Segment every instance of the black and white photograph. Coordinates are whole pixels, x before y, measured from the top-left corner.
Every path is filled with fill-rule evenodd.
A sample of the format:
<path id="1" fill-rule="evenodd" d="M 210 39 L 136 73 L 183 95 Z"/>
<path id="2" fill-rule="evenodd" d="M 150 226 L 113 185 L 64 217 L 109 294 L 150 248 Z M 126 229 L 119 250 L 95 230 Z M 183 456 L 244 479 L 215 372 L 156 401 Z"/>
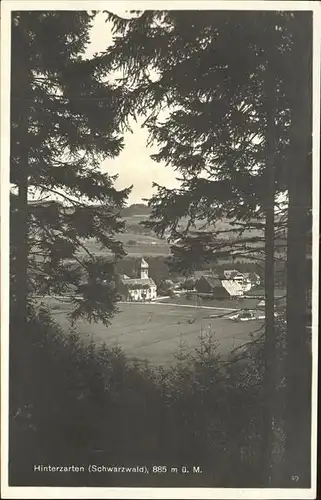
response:
<path id="1" fill-rule="evenodd" d="M 320 139 L 320 3 L 307 1 L 118 2 L 96 1 L 4 1 L 1 7 L 1 359 L 2 402 L 1 473 L 2 498 L 316 498 L 317 427 L 319 199 Z"/>

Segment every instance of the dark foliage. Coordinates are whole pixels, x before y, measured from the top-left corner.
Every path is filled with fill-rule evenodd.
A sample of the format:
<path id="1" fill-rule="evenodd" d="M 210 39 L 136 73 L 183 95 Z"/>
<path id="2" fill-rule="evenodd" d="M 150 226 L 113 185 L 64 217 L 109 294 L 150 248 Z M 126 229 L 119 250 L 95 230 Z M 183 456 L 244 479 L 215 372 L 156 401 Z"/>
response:
<path id="1" fill-rule="evenodd" d="M 115 43 L 110 51 L 117 67 L 123 71 L 122 85 L 129 91 L 133 112 L 144 116 L 151 142 L 158 147 L 153 159 L 174 167 L 182 183 L 176 190 L 157 185 L 158 190 L 148 203 L 152 209 L 151 220 L 146 223 L 158 234 L 169 234 L 173 243 L 172 250 L 176 267 L 180 270 L 197 266 L 199 262 L 214 263 L 228 254 L 257 261 L 263 259 L 265 266 L 264 276 L 266 313 L 266 394 L 275 391 L 274 366 L 276 362 L 274 313 L 275 261 L 277 254 L 276 239 L 280 230 L 286 239 L 287 331 L 288 354 L 287 359 L 287 446 L 288 464 L 295 455 L 297 471 L 305 468 L 300 462 L 300 451 L 308 449 L 310 437 L 301 430 L 310 428 L 301 407 L 309 406 L 310 380 L 309 354 L 306 350 L 306 298 L 311 279 L 307 262 L 311 226 L 312 162 L 312 13 L 283 11 L 156 11 L 140 11 L 131 19 L 123 19 L 114 14 L 107 15 L 114 25 Z M 241 226 L 227 243 L 219 240 L 219 232 L 205 227 L 203 233 L 191 234 L 198 220 L 213 224 L 225 216 Z M 270 479 L 270 445 L 273 439 L 273 408 L 269 407 L 264 433 L 269 435 L 266 457 L 262 457 L 262 467 Z M 264 237 L 244 237 L 243 229 L 256 227 L 258 223 L 265 229 Z M 290 469 L 286 473 L 289 480 L 293 474 Z M 187 222 L 183 228 L 180 224 L 183 217 Z"/>
<path id="2" fill-rule="evenodd" d="M 108 17 L 113 23 L 115 38 L 110 53 L 116 67 L 121 68 L 124 76 L 121 83 L 132 103 L 132 115 L 143 115 L 150 134 L 150 141 L 158 146 L 158 152 L 152 158 L 175 168 L 182 182 L 180 188 L 174 189 L 158 186 L 158 192 L 150 201 L 152 220 L 148 225 L 161 235 L 167 229 L 173 239 L 184 236 L 198 219 L 212 223 L 226 216 L 252 229 L 256 227 L 256 218 L 265 217 L 269 173 L 267 167 L 268 145 L 270 130 L 268 124 L 271 113 L 275 115 L 277 136 L 275 162 L 277 163 L 275 189 L 278 194 L 287 190 L 286 177 L 290 163 L 291 111 L 294 97 L 292 75 L 295 70 L 293 51 L 296 41 L 293 32 L 296 15 L 283 12 L 234 12 L 210 10 L 190 13 L 183 11 L 143 11 L 127 20 L 109 12 Z M 242 237 L 243 226 L 235 228 L 233 246 L 237 245 L 239 255 L 247 243 L 254 243 Z M 272 104 L 267 98 L 267 80 L 273 78 L 276 94 Z M 184 230 L 180 226 L 181 217 L 187 217 L 188 223 Z M 212 241 L 211 254 L 220 250 Z"/>
<path id="3" fill-rule="evenodd" d="M 178 346 L 176 366 L 169 369 L 149 367 L 146 363 L 130 360 L 118 349 L 109 349 L 105 346 L 95 347 L 92 343 L 83 344 L 74 332 L 63 335 L 44 310 L 32 317 L 27 331 L 20 335 L 19 352 L 24 354 L 24 374 L 20 365 L 11 364 L 11 379 L 14 389 L 11 400 L 10 423 L 10 484 L 15 485 L 125 485 L 184 486 L 188 485 L 241 487 L 260 486 L 260 472 L 257 457 L 263 444 L 261 438 L 262 413 L 265 403 L 262 399 L 262 346 L 259 338 L 233 354 L 228 362 L 224 362 L 216 354 L 215 339 L 209 336 L 200 339 L 199 349 L 191 353 L 185 345 Z M 203 469 L 203 474 L 195 475 L 130 475 L 77 473 L 51 474 L 33 472 L 33 465 L 41 464 L 86 465 L 90 464 L 125 465 L 145 464 L 149 467 L 163 464 L 174 467 L 198 465 Z M 282 363 L 284 346 L 281 341 L 279 348 L 279 411 L 282 418 Z M 280 442 L 275 445 L 275 465 L 281 466 L 283 443 L 280 428 Z M 276 480 L 283 487 L 281 468 Z"/>
<path id="4" fill-rule="evenodd" d="M 74 318 L 84 316 L 91 320 L 101 319 L 107 324 L 114 309 L 114 295 L 112 286 L 106 291 L 113 278 L 113 267 L 106 265 L 103 270 L 100 260 L 95 258 L 84 244 L 85 238 L 93 238 L 117 259 L 125 254 L 117 236 L 124 228 L 120 215 L 130 189 L 117 191 L 113 185 L 116 178 L 100 171 L 100 164 L 104 159 L 117 157 L 123 147 L 121 128 L 123 105 L 122 91 L 109 83 L 108 66 L 95 57 L 86 58 L 86 49 L 94 16 L 84 11 L 17 11 L 12 14 L 11 102 L 11 152 L 10 159 L 11 203 L 11 298 L 14 306 L 17 300 L 20 316 L 25 320 L 25 303 L 31 293 L 62 293 L 72 285 L 75 295 L 82 295 L 82 302 L 75 301 Z M 69 258 L 77 259 L 80 247 L 86 254 L 86 259 L 79 262 L 88 281 L 95 275 L 97 283 L 105 279 L 105 303 L 88 288 L 80 287 L 84 277 L 68 266 Z"/>

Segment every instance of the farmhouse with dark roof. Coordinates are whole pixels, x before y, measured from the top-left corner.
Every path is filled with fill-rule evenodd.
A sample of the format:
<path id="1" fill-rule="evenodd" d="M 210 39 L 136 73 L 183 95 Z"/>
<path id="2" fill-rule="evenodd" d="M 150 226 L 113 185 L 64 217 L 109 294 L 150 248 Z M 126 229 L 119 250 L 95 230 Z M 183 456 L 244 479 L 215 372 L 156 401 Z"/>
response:
<path id="1" fill-rule="evenodd" d="M 204 275 L 196 281 L 195 288 L 200 293 L 212 294 L 213 298 L 221 299 L 233 297 L 242 297 L 244 293 L 243 289 L 241 284 L 236 281 L 232 279 L 227 279 L 224 275 L 220 276 L 216 275 Z"/>

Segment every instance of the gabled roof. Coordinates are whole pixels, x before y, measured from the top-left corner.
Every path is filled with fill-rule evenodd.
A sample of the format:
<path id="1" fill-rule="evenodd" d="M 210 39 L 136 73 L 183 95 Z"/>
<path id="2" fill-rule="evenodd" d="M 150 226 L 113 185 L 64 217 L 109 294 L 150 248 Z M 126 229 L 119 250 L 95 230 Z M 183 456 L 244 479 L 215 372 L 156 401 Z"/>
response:
<path id="1" fill-rule="evenodd" d="M 206 282 L 210 285 L 211 288 L 215 288 L 223 286 L 221 285 L 221 281 L 219 277 L 220 276 L 210 276 L 204 275 L 199 278 L 207 281 Z"/>
<path id="2" fill-rule="evenodd" d="M 224 271 L 224 275 L 226 279 L 233 279 L 238 276 L 243 276 L 243 274 L 237 270 L 235 269 L 231 270 L 226 270 Z"/>
<path id="3" fill-rule="evenodd" d="M 198 279 L 204 276 L 208 277 L 209 276 L 213 276 L 213 272 L 210 270 L 196 270 L 195 272 L 194 270 L 194 275 L 195 279 Z"/>
<path id="4" fill-rule="evenodd" d="M 144 259 L 143 257 L 141 260 L 141 268 L 148 268 L 149 266 L 149 265 Z"/>
<path id="5" fill-rule="evenodd" d="M 239 283 L 232 279 L 226 279 L 223 274 L 222 276 L 214 275 L 216 276 L 203 276 L 199 279 L 207 280 L 206 281 L 212 289 L 222 288 L 222 287 L 232 296 L 243 295 L 243 289 L 240 283 Z"/>
<path id="6" fill-rule="evenodd" d="M 231 280 L 222 280 L 222 285 L 230 295 L 231 296 L 243 295 L 243 289 L 241 285 L 234 280 L 233 279 Z"/>
<path id="7" fill-rule="evenodd" d="M 135 288 L 135 287 L 139 288 L 142 286 L 157 286 L 152 278 L 124 278 L 120 280 L 123 285 L 129 288 Z"/>

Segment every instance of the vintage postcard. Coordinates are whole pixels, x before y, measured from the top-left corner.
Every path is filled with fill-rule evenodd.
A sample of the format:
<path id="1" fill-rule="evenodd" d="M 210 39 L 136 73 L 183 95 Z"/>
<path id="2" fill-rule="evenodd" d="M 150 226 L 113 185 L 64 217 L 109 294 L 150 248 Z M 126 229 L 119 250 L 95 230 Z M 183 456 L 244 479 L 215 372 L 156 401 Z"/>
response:
<path id="1" fill-rule="evenodd" d="M 320 124 L 320 2 L 303 1 L 68 1 L 4 1 L 1 6 L 1 403 L 1 485 L 3 498 L 259 498 L 274 499 L 316 498 L 317 437 L 318 301 Z"/>

